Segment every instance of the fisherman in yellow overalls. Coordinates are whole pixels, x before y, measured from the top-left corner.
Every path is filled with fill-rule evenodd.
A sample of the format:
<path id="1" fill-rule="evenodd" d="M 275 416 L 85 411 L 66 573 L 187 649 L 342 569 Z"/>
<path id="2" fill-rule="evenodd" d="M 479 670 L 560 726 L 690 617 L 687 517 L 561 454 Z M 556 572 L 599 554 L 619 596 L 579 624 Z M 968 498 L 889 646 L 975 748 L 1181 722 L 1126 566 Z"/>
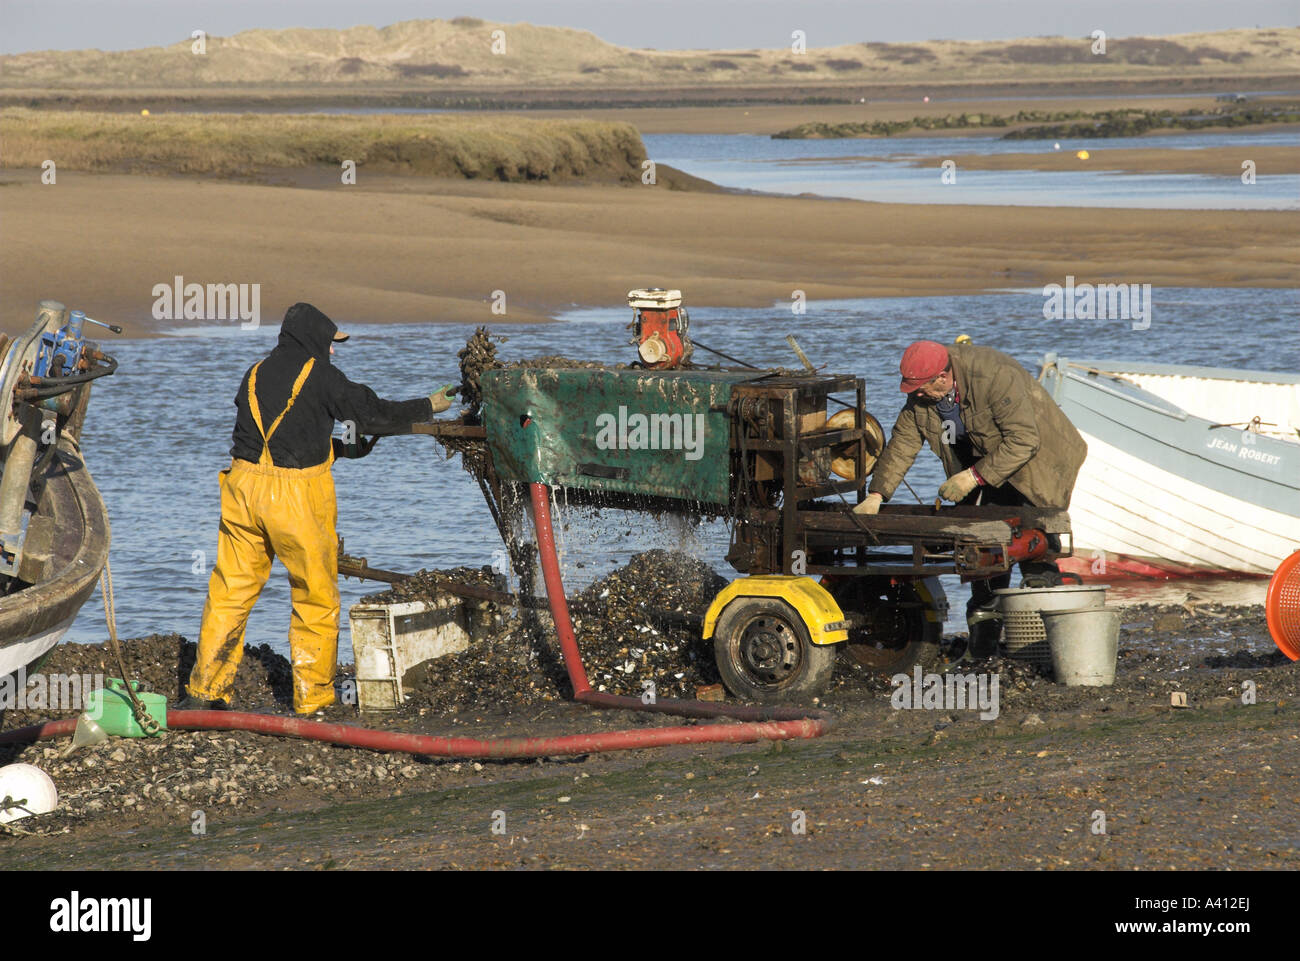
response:
<path id="1" fill-rule="evenodd" d="M 309 304 L 298 303 L 287 311 L 275 350 L 246 373 L 235 400 L 237 411 L 230 468 L 220 473 L 221 519 L 217 557 L 202 618 L 197 657 L 181 709 L 230 706 L 248 616 L 269 576 L 273 559 L 278 556 L 289 573 L 293 611 L 289 633 L 295 713 L 306 715 L 333 704 L 340 602 L 337 580 L 337 512 L 331 466 L 336 456 L 349 456 L 350 451 L 332 435 L 335 422 L 343 422 L 353 436 L 401 433 L 450 407 L 455 388 L 446 387 L 425 398 L 400 402 L 382 400 L 369 388 L 349 381 L 330 361 L 334 343 L 348 339 L 327 316 Z M 350 456 L 364 456 L 374 444 L 372 440 Z M 267 427 L 263 412 L 278 411 Z"/>

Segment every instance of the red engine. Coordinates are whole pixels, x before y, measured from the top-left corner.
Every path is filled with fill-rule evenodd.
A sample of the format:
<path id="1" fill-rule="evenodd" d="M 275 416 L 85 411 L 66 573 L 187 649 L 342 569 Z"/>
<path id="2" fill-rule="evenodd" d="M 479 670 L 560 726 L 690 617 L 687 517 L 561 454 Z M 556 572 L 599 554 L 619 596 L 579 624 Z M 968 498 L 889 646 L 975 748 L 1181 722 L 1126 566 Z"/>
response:
<path id="1" fill-rule="evenodd" d="M 1025 528 L 1019 527 L 1019 518 L 1006 518 L 1013 528 L 1011 541 L 1004 549 L 990 548 L 969 548 L 958 552 L 960 559 L 958 567 L 963 583 L 990 576 L 986 571 L 1008 569 L 1021 561 L 1036 560 L 1049 552 L 1048 535 L 1040 529 Z"/>
<path id="2" fill-rule="evenodd" d="M 681 291 L 661 288 L 629 290 L 627 303 L 634 309 L 634 318 L 628 329 L 635 331 L 631 343 L 637 347 L 641 362 L 648 368 L 663 369 L 676 368 L 689 362 L 693 349 L 688 333 L 689 319 L 686 309 L 682 305 Z"/>

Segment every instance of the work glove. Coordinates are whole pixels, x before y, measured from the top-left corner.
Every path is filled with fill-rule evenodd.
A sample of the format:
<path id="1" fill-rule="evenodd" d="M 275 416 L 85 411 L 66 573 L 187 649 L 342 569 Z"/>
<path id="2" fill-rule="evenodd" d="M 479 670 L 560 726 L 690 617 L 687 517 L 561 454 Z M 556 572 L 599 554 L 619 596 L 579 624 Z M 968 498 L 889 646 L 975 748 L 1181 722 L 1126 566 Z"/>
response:
<path id="1" fill-rule="evenodd" d="M 941 498 L 957 503 L 966 498 L 978 485 L 974 474 L 970 469 L 966 469 L 950 477 L 939 487 L 939 494 Z"/>
<path id="2" fill-rule="evenodd" d="M 460 389 L 458 386 L 448 385 L 439 389 L 429 396 L 432 407 L 433 414 L 444 412 L 450 408 L 452 404 L 452 398 Z"/>
<path id="3" fill-rule="evenodd" d="M 883 496 L 878 493 L 869 493 L 865 499 L 859 504 L 853 508 L 853 512 L 857 514 L 868 515 L 877 515 L 883 501 Z"/>
<path id="4" fill-rule="evenodd" d="M 364 435 L 359 441 L 352 443 L 346 443 L 339 438 L 331 438 L 335 459 L 358 459 L 367 456 L 377 443 L 379 436 L 373 435 L 367 439 Z"/>

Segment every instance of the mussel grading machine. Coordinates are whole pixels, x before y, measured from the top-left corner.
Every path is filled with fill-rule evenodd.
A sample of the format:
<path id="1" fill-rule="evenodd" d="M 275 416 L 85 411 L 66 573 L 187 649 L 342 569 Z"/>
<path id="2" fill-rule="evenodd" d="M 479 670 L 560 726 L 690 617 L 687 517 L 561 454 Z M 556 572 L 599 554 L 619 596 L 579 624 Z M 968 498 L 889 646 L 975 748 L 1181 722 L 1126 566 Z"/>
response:
<path id="1" fill-rule="evenodd" d="M 608 509 L 699 514 L 726 518 L 731 533 L 727 560 L 741 575 L 718 594 L 704 616 L 703 637 L 713 639 L 720 674 L 733 695 L 766 703 L 809 698 L 827 685 L 840 649 L 864 667 L 890 674 L 937 660 L 947 605 L 938 574 L 985 577 L 1002 572 L 1021 559 L 1070 554 L 1068 512 L 1031 507 L 886 505 L 874 516 L 853 514 L 884 441 L 881 427 L 867 411 L 863 379 L 852 375 L 693 365 L 686 313 L 678 292 L 652 289 L 631 292 L 638 359 L 631 366 L 515 366 L 481 371 L 481 399 L 455 420 L 416 425 L 414 432 L 433 435 L 455 450 L 478 480 L 504 538 L 510 506 L 525 503 L 524 486 L 542 482 L 570 502 Z M 1060 535 L 1061 551 L 1050 549 L 1048 534 Z"/>

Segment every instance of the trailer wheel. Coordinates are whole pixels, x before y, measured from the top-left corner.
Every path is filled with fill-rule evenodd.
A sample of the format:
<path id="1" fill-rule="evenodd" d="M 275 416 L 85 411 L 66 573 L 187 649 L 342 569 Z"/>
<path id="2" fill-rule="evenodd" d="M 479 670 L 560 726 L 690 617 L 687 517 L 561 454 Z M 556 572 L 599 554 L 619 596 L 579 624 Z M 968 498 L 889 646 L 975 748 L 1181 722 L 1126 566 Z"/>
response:
<path id="1" fill-rule="evenodd" d="M 825 690 L 833 674 L 838 645 L 814 645 L 804 621 L 789 604 L 776 598 L 760 597 L 740 597 L 728 604 L 719 617 L 714 635 L 715 658 L 723 681 L 732 694 L 740 698 L 766 703 L 794 701 L 811 698 Z"/>
<path id="2" fill-rule="evenodd" d="M 947 608 L 946 596 L 937 578 L 893 584 L 888 577 L 847 576 L 823 579 L 823 584 L 830 592 L 846 615 L 855 621 L 849 632 L 848 642 L 844 645 L 845 656 L 863 668 L 886 675 L 905 672 L 918 665 L 927 668 L 937 663 L 941 657 L 942 620 Z M 928 616 L 929 610 L 939 614 L 937 622 Z"/>

